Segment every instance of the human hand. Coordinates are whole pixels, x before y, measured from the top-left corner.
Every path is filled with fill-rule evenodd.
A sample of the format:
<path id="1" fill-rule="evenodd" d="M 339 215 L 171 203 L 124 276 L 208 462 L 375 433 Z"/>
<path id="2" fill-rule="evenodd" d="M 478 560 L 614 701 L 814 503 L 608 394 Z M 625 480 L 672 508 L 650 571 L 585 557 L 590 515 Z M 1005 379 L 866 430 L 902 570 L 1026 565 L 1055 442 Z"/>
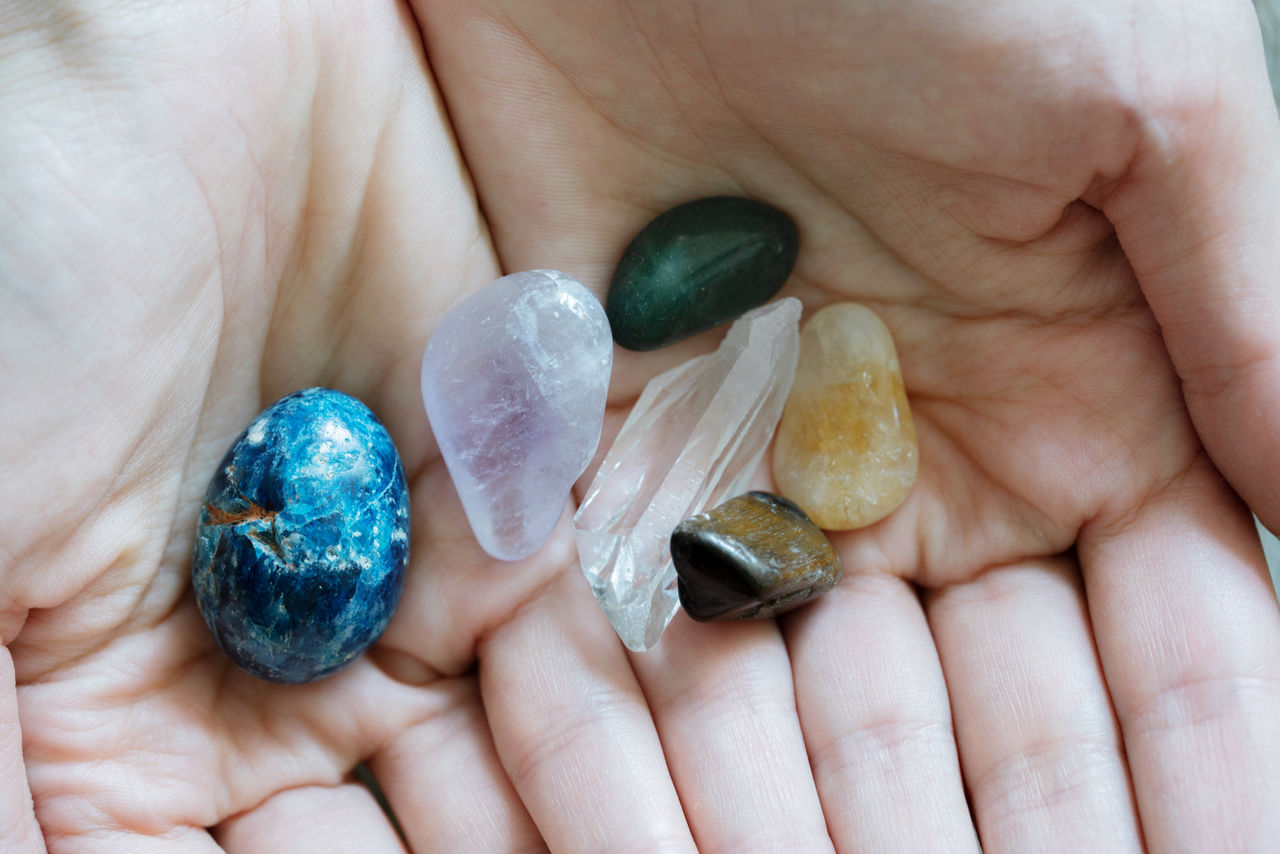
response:
<path id="1" fill-rule="evenodd" d="M 1122 43 L 1135 69 L 1197 44 L 1233 80 L 1230 18 L 1162 31 L 1078 11 L 900 7 L 863 13 L 833 4 L 743 12 L 706 5 L 562 10 L 528 1 L 502 8 L 424 2 L 415 9 L 486 217 L 478 216 L 418 53 L 413 18 L 397 10 L 182 4 L 77 20 L 25 5 L 16 30 L 38 85 L 0 95 L 25 121 L 0 129 L 15 229 L 4 243 L 6 396 L 28 405 L 4 412 L 6 504 L 35 510 L 5 521 L 4 597 L 35 811 L 52 850 L 203 850 L 206 826 L 232 852 L 394 845 L 370 798 L 342 780 L 356 759 L 370 758 L 415 850 L 670 849 L 974 849 L 966 786 L 986 851 L 1111 847 L 1203 848 L 1275 838 L 1277 618 L 1247 518 L 1204 457 L 1199 440 L 1273 528 L 1279 507 L 1265 480 L 1232 460 L 1227 420 L 1197 412 L 1276 299 L 1263 288 L 1278 266 L 1259 237 L 1275 234 L 1275 118 L 1247 127 L 1251 90 L 1223 99 L 1225 113 L 1150 153 L 1152 122 L 1174 107 L 1104 63 Z M 698 626 L 680 617 L 654 652 L 626 655 L 589 599 L 563 528 L 530 561 L 496 567 L 472 544 L 417 407 L 416 361 L 436 318 L 503 268 L 562 267 L 600 288 L 623 242 L 652 214 L 678 200 L 721 192 L 757 194 L 794 214 L 805 241 L 792 291 L 810 306 L 850 297 L 874 305 L 896 333 L 921 440 L 921 479 L 906 506 L 875 529 L 838 537 L 850 575 L 826 600 L 777 624 Z M 203 484 L 229 440 L 259 407 L 290 389 L 319 382 L 361 395 L 388 422 L 411 474 L 416 541 L 401 613 L 369 656 L 332 681 L 298 689 L 266 685 L 237 672 L 214 650 L 185 590 L 191 530 Z M 1274 359 L 1267 355 L 1219 402 L 1246 416 L 1243 451 L 1274 462 Z M 647 376 L 710 343 L 619 360 L 613 424 Z M 1217 145 L 1251 154 L 1249 179 L 1207 198 Z M 11 839 L 37 846 L 10 774 Z M 1169 84 L 1204 81 L 1191 65 L 1165 68 Z M 1123 251 L 1098 213 L 1073 200 L 1082 194 L 1117 223 Z M 1189 421 L 1170 358 L 1188 385 Z"/>
<path id="2" fill-rule="evenodd" d="M 433 323 L 458 295 L 497 276 L 497 266 L 429 78 L 413 16 L 394 4 L 29 3 L 0 8 L 0 186 L 4 186 L 0 255 L 3 470 L 0 636 L 13 656 L 4 689 L 2 850 L 77 851 L 242 851 L 396 850 L 400 844 L 370 794 L 348 777 L 357 760 L 372 757 L 416 847 L 460 850 L 454 835 L 492 825 L 508 838 L 538 838 L 493 756 L 462 630 L 430 665 L 387 644 L 332 680 L 301 688 L 265 684 L 240 672 L 215 648 L 188 591 L 192 537 L 204 487 L 230 441 L 267 402 L 312 383 L 344 388 L 368 402 L 389 426 L 411 475 L 420 532 L 448 484 L 436 471 L 417 388 L 419 359 Z M 435 613 L 406 607 L 393 635 L 416 639 Z M 413 572 L 419 577 L 433 556 L 419 541 Z"/>
<path id="3" fill-rule="evenodd" d="M 653 214 L 688 197 L 725 193 L 765 198 L 794 214 L 803 232 L 799 266 L 788 290 L 810 307 L 849 298 L 874 305 L 895 332 L 921 440 L 921 478 L 905 507 L 872 530 L 837 537 L 853 575 L 822 603 L 771 628 L 702 628 L 678 621 L 655 651 L 628 659 L 665 751 L 649 777 L 666 789 L 664 762 L 694 836 L 705 849 L 742 850 L 788 840 L 799 850 L 821 850 L 828 831 L 838 848 L 895 851 L 971 848 L 967 793 L 986 850 L 1190 850 L 1261 847 L 1280 836 L 1272 806 L 1279 792 L 1277 609 L 1248 518 L 1218 469 L 1273 528 L 1280 526 L 1275 427 L 1280 418 L 1276 275 L 1280 144 L 1248 5 L 1196 4 L 1175 18 L 1162 6 L 971 4 L 613 4 L 567 15 L 558 3 L 420 4 L 429 49 L 505 267 L 559 266 L 604 283 L 624 240 Z M 625 355 L 614 370 L 619 417 L 646 377 L 697 350 L 697 343 L 657 354 Z M 559 755 L 545 762 L 544 779 L 584 779 L 582 767 Z M 626 800 L 627 777 L 587 802 Z M 565 809 L 529 798 L 535 817 Z M 576 670 L 620 669 L 585 656 Z M 673 805 L 660 826 L 680 825 Z"/>

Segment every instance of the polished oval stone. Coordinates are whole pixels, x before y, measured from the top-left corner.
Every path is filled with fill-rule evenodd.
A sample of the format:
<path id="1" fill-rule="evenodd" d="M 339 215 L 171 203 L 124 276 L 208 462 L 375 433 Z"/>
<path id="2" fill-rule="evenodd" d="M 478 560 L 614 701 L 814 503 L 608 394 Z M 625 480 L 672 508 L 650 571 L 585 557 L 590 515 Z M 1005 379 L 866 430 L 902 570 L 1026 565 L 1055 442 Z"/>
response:
<path id="1" fill-rule="evenodd" d="M 821 527 L 832 531 L 859 528 L 882 519 L 902 503 L 915 480 L 919 463 L 916 436 L 894 344 L 887 327 L 873 311 L 855 303 L 838 303 L 817 311 L 803 327 L 796 376 L 778 427 L 772 459 L 773 474 L 780 493 L 797 503 Z"/>
<path id="2" fill-rule="evenodd" d="M 286 396 L 257 416 L 226 453 L 207 489 L 197 531 L 192 574 L 197 603 L 220 648 L 243 669 L 266 680 L 290 683 L 308 682 L 332 674 L 357 657 L 382 634 L 398 603 L 409 552 L 409 510 L 406 477 L 398 454 L 386 429 L 363 403 L 343 393 L 323 388 L 311 388 Z"/>
<path id="3" fill-rule="evenodd" d="M 792 501 L 764 492 L 749 492 L 682 522 L 671 535 L 670 550 L 677 571 L 680 604 L 693 619 L 700 621 L 767 618 L 796 607 L 826 592 L 838 582 L 843 572 L 840 557 L 823 532 Z"/>
<path id="4" fill-rule="evenodd" d="M 488 284 L 450 311 L 431 336 L 422 362 L 421 387 L 427 417 L 477 542 L 490 556 L 513 561 L 533 553 L 548 539 L 564 510 L 572 486 L 592 458 L 600 438 L 612 363 L 613 348 L 608 323 L 598 299 L 580 282 L 556 270 L 538 270 L 514 273 Z"/>
<path id="5" fill-rule="evenodd" d="M 734 319 L 771 298 L 784 285 L 794 266 L 798 250 L 798 233 L 791 218 L 775 207 L 746 198 L 710 197 L 682 204 L 660 215 L 639 232 L 626 249 L 616 269 L 607 295 L 606 310 L 616 343 L 631 350 L 650 350 L 670 344 Z"/>

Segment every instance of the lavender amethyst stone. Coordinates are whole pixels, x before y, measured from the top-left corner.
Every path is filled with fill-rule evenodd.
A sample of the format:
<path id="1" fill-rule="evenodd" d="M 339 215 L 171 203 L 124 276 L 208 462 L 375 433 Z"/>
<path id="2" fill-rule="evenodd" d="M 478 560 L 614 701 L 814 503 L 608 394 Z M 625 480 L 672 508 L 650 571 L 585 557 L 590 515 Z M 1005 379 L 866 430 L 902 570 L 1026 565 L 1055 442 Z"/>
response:
<path id="1" fill-rule="evenodd" d="M 449 312 L 431 337 L 422 363 L 422 394 L 429 421 L 478 543 L 498 559 L 515 560 L 531 554 L 547 540 L 563 510 L 570 488 L 592 458 L 599 441 L 612 361 L 612 336 L 602 305 L 586 287 L 566 274 L 550 270 L 520 272 L 496 280 Z"/>

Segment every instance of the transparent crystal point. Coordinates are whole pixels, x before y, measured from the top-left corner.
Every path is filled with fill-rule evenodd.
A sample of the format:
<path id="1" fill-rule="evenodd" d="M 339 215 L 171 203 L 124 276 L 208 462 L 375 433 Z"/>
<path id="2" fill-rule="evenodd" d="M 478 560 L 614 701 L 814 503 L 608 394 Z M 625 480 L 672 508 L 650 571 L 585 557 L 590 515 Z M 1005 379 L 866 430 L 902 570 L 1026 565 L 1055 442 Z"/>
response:
<path id="1" fill-rule="evenodd" d="M 597 599 L 626 647 L 644 652 L 656 643 L 678 606 L 676 575 L 669 551 L 670 534 L 681 521 L 745 490 L 775 430 L 794 377 L 798 351 L 799 300 L 787 297 L 750 312 L 734 323 L 720 347 L 713 353 L 697 357 L 650 380 L 621 430 L 574 517 L 575 536 L 582 567 Z"/>

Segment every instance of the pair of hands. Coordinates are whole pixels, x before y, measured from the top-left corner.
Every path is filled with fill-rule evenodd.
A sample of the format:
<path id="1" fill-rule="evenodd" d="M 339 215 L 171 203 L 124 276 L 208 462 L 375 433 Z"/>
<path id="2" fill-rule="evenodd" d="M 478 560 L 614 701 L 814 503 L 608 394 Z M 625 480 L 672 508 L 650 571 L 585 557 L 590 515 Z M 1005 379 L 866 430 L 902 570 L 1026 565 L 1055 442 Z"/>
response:
<path id="1" fill-rule="evenodd" d="M 0 8 L 0 507 L 0 849 L 17 852 L 396 851 L 402 843 L 350 769 L 367 759 L 416 851 L 976 851 L 1154 851 L 1265 850 L 1280 838 L 1280 616 L 1243 498 L 1273 530 L 1280 528 L 1280 136 L 1249 3 L 787 2 L 565 3 L 548 0 L 137 2 L 17 0 Z M 825 600 L 774 623 L 698 626 L 679 615 L 655 651 L 628 655 L 592 602 L 564 525 L 533 559 L 502 566 L 472 542 L 421 410 L 416 372 L 427 337 L 447 308 L 506 269 L 563 268 L 601 293 L 624 242 L 654 214 L 687 198 L 722 193 L 758 196 L 792 213 L 804 241 L 790 292 L 812 309 L 835 299 L 871 304 L 895 332 L 921 443 L 921 476 L 906 505 L 877 527 L 836 537 L 849 574 Z M 411 476 L 413 555 L 401 608 L 382 641 L 339 677 L 308 687 L 269 686 L 237 671 L 214 647 L 188 592 L 190 546 L 202 489 L 230 440 L 266 402 L 315 383 L 355 393 L 386 421 Z M 708 337 L 660 352 L 618 355 L 608 420 L 615 428 L 647 378 L 712 343 Z"/>

